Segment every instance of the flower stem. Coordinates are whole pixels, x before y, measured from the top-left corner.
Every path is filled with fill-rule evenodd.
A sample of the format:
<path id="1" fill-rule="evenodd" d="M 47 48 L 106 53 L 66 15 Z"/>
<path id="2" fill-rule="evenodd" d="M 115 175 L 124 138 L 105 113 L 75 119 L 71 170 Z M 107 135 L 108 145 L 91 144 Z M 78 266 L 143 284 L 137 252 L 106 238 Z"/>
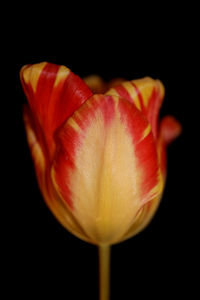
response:
<path id="1" fill-rule="evenodd" d="M 110 245 L 100 245 L 99 248 L 99 291 L 100 295 L 99 300 L 109 300 L 109 295 L 110 277 Z"/>

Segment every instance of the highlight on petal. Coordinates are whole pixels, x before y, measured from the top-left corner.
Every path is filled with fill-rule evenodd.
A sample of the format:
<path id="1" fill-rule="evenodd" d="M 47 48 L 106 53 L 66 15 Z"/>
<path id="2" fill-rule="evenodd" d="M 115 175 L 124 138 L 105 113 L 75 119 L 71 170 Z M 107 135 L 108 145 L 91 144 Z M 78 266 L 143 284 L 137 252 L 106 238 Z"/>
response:
<path id="1" fill-rule="evenodd" d="M 144 205 L 157 197 L 160 197 L 163 189 L 163 184 L 159 168 L 156 148 L 153 136 L 149 125 L 142 113 L 132 104 L 122 98 L 115 96 L 111 96 L 95 95 L 86 101 L 66 122 L 57 133 L 56 138 L 57 151 L 56 152 L 52 170 L 52 177 L 56 190 L 65 203 L 70 207 L 73 214 L 89 237 L 98 244 L 103 243 L 111 244 L 119 241 L 133 224 L 139 212 Z"/>
<path id="2" fill-rule="evenodd" d="M 152 128 L 152 133 L 156 139 L 158 135 L 158 116 L 159 112 L 164 96 L 164 86 L 159 80 L 155 80 L 149 77 L 144 77 L 146 78 L 135 80 L 122 82 L 121 84 L 110 89 L 106 94 L 109 95 L 116 95 L 122 97 L 127 100 L 131 103 L 134 103 L 137 108 L 145 114 Z"/>
<path id="3" fill-rule="evenodd" d="M 71 72 L 68 68 L 54 64 L 43 62 L 42 63 L 24 66 L 20 72 L 21 81 L 31 109 L 34 116 L 38 121 L 42 129 L 51 157 L 54 150 L 54 144 L 53 135 L 55 130 L 85 101 L 92 95 L 92 93 L 86 84 L 77 76 Z"/>

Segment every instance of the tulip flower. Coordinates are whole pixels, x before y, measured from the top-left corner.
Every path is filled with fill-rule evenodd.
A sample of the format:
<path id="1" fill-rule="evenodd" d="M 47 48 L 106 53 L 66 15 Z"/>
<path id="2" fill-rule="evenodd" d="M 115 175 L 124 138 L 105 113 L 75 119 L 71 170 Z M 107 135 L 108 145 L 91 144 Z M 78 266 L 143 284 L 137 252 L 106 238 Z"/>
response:
<path id="1" fill-rule="evenodd" d="M 159 112 L 164 96 L 164 85 L 159 81 L 148 77 L 141 79 L 129 81 L 118 79 L 107 85 L 99 76 L 92 76 L 82 80 L 70 70 L 64 66 L 44 62 L 37 64 L 23 66 L 20 72 L 21 82 L 28 101 L 24 109 L 24 119 L 28 142 L 31 152 L 40 189 L 47 205 L 60 223 L 70 232 L 83 240 L 97 245 L 100 249 L 101 286 L 101 299 L 108 299 L 108 278 L 109 246 L 120 242 L 133 236 L 145 228 L 152 218 L 158 207 L 163 191 L 166 179 L 166 146 L 181 133 L 181 125 L 171 116 L 167 116 L 159 123 Z"/>

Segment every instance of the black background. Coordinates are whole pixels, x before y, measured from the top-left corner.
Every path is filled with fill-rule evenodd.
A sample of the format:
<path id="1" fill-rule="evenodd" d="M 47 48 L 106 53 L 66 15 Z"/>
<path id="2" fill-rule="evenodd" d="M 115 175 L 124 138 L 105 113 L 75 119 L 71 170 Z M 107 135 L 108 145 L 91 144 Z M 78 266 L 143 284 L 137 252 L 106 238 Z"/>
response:
<path id="1" fill-rule="evenodd" d="M 29 299 L 32 295 L 36 300 L 41 296 L 45 298 L 64 299 L 98 299 L 98 263 L 96 247 L 80 240 L 68 233 L 54 218 L 45 205 L 37 185 L 32 162 L 26 140 L 22 117 L 22 107 L 26 100 L 19 81 L 19 70 L 24 64 L 45 61 L 65 65 L 81 77 L 93 73 L 99 74 L 107 80 L 117 77 L 123 77 L 129 80 L 149 76 L 160 79 L 164 83 L 166 90 L 166 95 L 160 116 L 171 114 L 179 120 L 183 127 L 183 134 L 168 148 L 168 176 L 164 196 L 158 211 L 150 225 L 140 234 L 127 241 L 112 247 L 111 280 L 111 299 L 135 299 L 147 297 L 179 296 L 192 293 L 195 287 L 193 268 L 196 264 L 194 254 L 196 245 L 192 235 L 192 216 L 194 206 L 190 205 L 192 200 L 189 186 L 189 171 L 190 163 L 189 156 L 190 146 L 193 139 L 192 130 L 195 121 L 190 112 L 191 105 L 189 79 L 194 75 L 189 67 L 193 64 L 193 37 L 184 16 L 177 18 L 177 14 L 172 12 L 166 19 L 151 17 L 145 22 L 137 23 L 134 19 L 135 13 L 128 22 L 126 17 L 115 19 L 105 13 L 103 18 L 95 16 L 88 20 L 75 18 L 71 24 L 62 18 L 62 27 L 66 28 L 61 34 L 58 27 L 54 28 L 54 23 L 44 22 L 43 26 L 29 30 L 29 15 L 26 15 L 9 39 L 9 64 L 8 110 L 11 117 L 5 114 L 3 118 L 6 130 L 5 143 L 9 161 L 5 177 L 8 184 L 6 200 L 8 205 L 5 226 L 7 230 L 6 239 L 7 250 L 6 263 L 6 278 L 9 286 L 7 292 L 12 292 L 24 299 Z"/>

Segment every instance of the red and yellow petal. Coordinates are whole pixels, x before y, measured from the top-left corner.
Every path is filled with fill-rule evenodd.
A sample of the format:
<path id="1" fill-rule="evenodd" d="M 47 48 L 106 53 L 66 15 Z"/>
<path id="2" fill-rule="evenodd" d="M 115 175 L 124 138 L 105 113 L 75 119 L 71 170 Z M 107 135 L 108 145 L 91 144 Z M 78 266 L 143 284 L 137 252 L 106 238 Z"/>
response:
<path id="1" fill-rule="evenodd" d="M 65 203 L 70 207 L 73 214 L 89 237 L 98 244 L 101 243 L 107 243 L 111 244 L 120 240 L 134 222 L 141 207 L 162 193 L 163 186 L 158 163 L 157 153 L 153 136 L 149 125 L 143 115 L 134 105 L 119 97 L 115 96 L 111 96 L 95 95 L 85 102 L 65 123 L 57 134 L 56 140 L 57 150 L 52 171 L 52 176 L 55 187 L 57 191 Z"/>
<path id="2" fill-rule="evenodd" d="M 167 156 L 166 154 L 167 146 L 181 134 L 182 128 L 180 124 L 174 117 L 170 116 L 165 116 L 161 121 L 158 140 L 157 143 L 157 147 L 158 157 L 162 176 L 165 183 L 166 177 Z M 159 205 L 161 198 L 161 194 L 144 205 L 139 212 L 135 221 L 133 225 L 129 229 L 127 233 L 124 236 L 122 240 L 125 240 L 135 235 L 144 229 L 148 225 L 155 213 Z"/>
<path id="3" fill-rule="evenodd" d="M 47 205 L 57 219 L 65 228 L 78 237 L 88 242 L 92 242 L 87 236 L 79 224 L 75 219 L 68 208 L 65 204 L 60 198 L 55 189 L 52 183 L 49 170 L 49 166 L 45 158 L 45 156 L 34 129 L 35 126 L 33 120 L 31 112 L 26 105 L 24 111 L 24 120 L 27 137 L 28 144 L 30 148 L 31 153 L 34 164 L 37 179 L 39 187 Z"/>
<path id="4" fill-rule="evenodd" d="M 86 100 L 92 95 L 92 93 L 86 84 L 77 76 L 64 66 L 44 62 L 37 64 L 24 66 L 20 71 L 20 75 L 23 88 L 34 116 L 38 121 L 43 131 L 43 132 L 47 146 L 50 152 L 50 156 L 52 156 L 54 151 L 54 144 L 53 135 L 55 130 Z"/>
<path id="5" fill-rule="evenodd" d="M 38 140 L 38 138 L 35 132 L 35 127 L 34 120 L 32 116 L 31 112 L 27 105 L 24 106 L 23 115 L 24 123 L 26 132 L 27 140 L 31 153 L 33 160 L 39 185 L 42 187 L 44 184 L 44 174 L 46 166 L 46 161 L 44 156 L 44 152 Z"/>
<path id="6" fill-rule="evenodd" d="M 159 110 L 161 106 L 164 95 L 164 87 L 162 83 L 158 80 L 154 80 L 149 77 L 144 77 L 146 78 L 135 80 L 122 82 L 121 84 L 110 89 L 106 94 L 109 95 L 117 95 L 124 98 L 130 102 L 135 104 L 137 108 L 143 112 L 146 116 L 152 128 L 152 133 L 156 139 L 158 135 L 158 120 Z"/>

